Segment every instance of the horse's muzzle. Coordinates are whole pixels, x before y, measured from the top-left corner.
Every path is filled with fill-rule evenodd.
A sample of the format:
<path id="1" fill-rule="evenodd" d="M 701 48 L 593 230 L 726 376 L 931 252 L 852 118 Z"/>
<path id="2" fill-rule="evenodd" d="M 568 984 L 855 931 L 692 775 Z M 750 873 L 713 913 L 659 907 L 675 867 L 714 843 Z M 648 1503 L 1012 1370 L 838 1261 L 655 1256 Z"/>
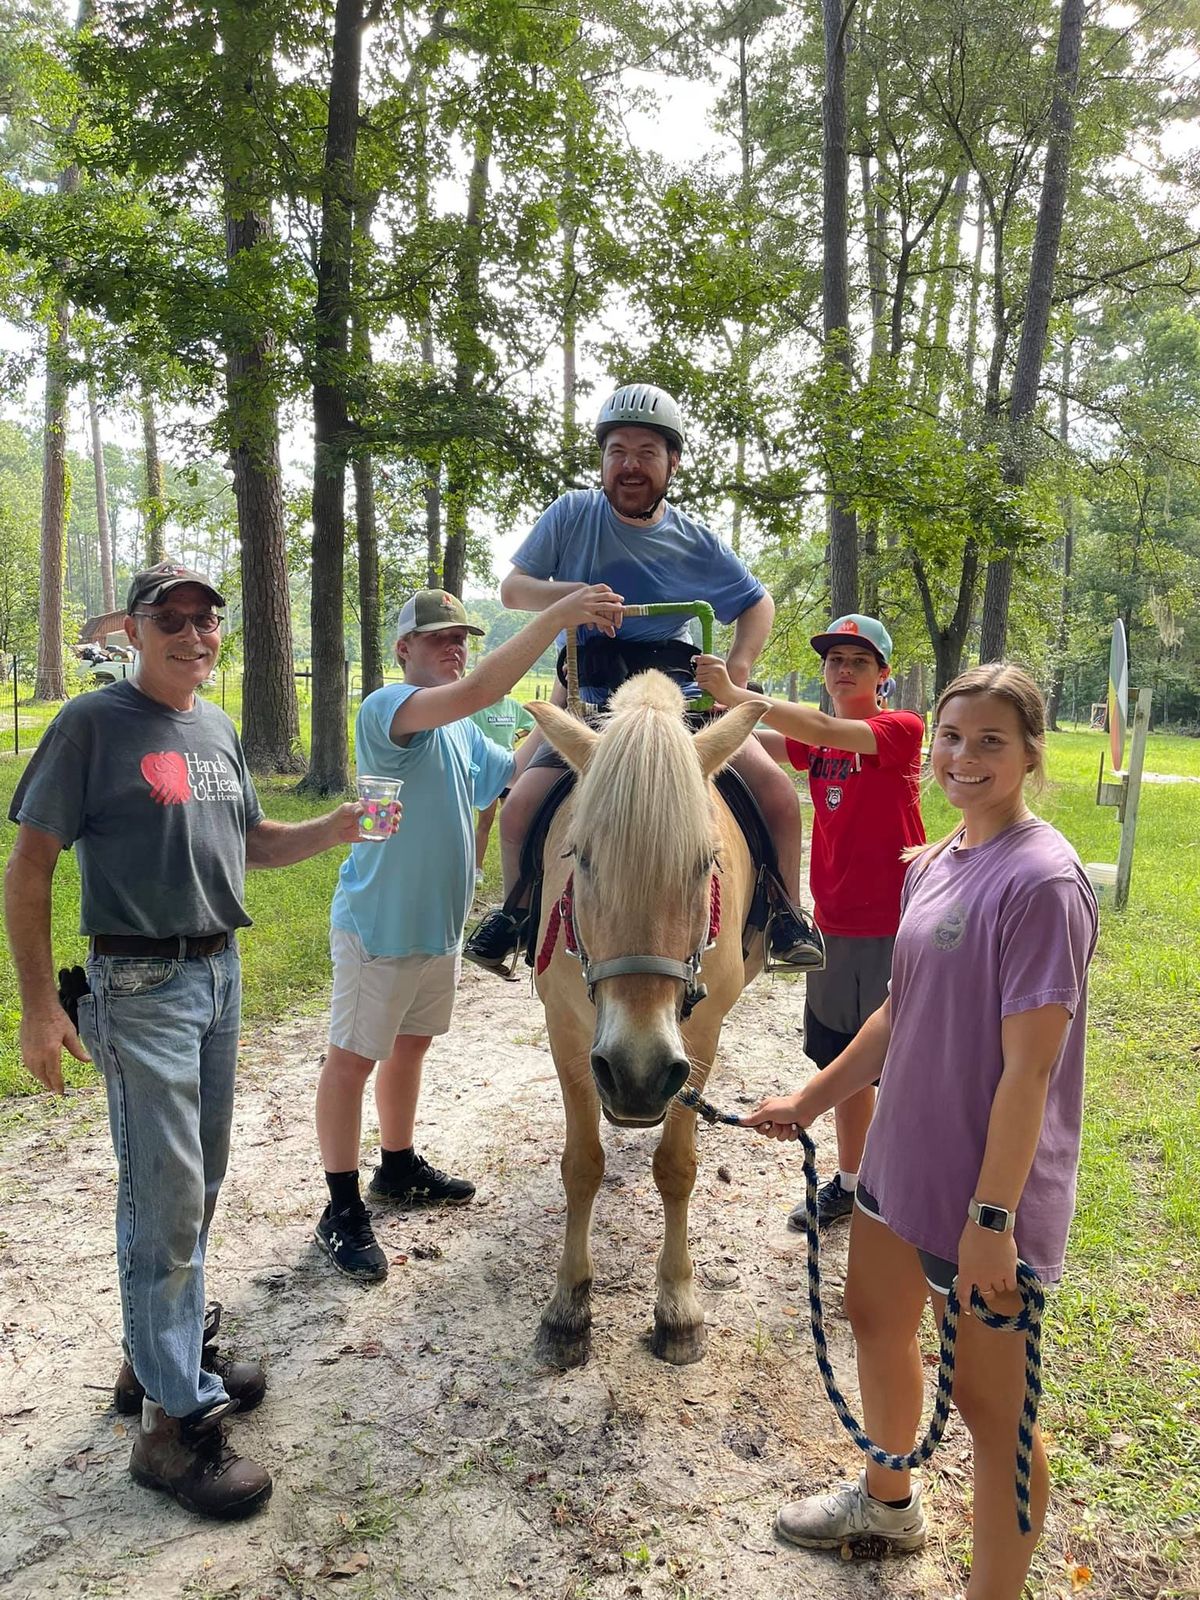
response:
<path id="1" fill-rule="evenodd" d="M 625 1060 L 621 1052 L 607 1053 L 593 1049 L 590 1059 L 593 1076 L 604 1112 L 609 1121 L 620 1126 L 656 1126 L 663 1120 L 671 1100 L 689 1079 L 690 1065 L 685 1057 L 671 1057 L 638 1061 Z"/>
<path id="2" fill-rule="evenodd" d="M 666 1114 L 666 1109 L 657 1117 L 648 1120 L 619 1117 L 613 1114 L 601 1101 L 601 1110 L 605 1120 L 615 1127 L 626 1129 L 649 1129 L 660 1126 L 665 1120 Z"/>

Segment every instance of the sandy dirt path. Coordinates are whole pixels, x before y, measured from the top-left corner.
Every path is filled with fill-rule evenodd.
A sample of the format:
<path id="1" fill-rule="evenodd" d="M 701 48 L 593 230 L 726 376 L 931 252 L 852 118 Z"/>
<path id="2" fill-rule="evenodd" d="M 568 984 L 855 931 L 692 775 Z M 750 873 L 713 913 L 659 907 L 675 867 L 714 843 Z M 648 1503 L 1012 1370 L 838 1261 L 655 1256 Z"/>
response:
<path id="1" fill-rule="evenodd" d="M 271 1465 L 276 1487 L 268 1511 L 245 1525 L 206 1525 L 127 1478 L 130 1429 L 109 1407 L 120 1329 L 112 1245 L 113 1165 L 100 1090 L 10 1105 L 2 1138 L 0 1255 L 0 1591 L 7 1595 L 393 1596 L 423 1600 L 528 1594 L 540 1600 L 864 1598 L 941 1600 L 957 1591 L 967 1441 L 955 1419 L 931 1497 L 940 1533 L 917 1558 L 849 1564 L 784 1548 L 771 1533 L 777 1502 L 857 1472 L 858 1459 L 821 1392 L 805 1319 L 803 1241 L 784 1227 L 801 1185 L 796 1148 L 703 1126 L 691 1235 L 710 1325 L 704 1361 L 681 1370 L 658 1363 L 647 1350 L 661 1212 L 649 1169 L 654 1135 L 604 1130 L 609 1167 L 597 1207 L 594 1357 L 585 1369 L 561 1375 L 538 1366 L 531 1351 L 537 1316 L 550 1291 L 562 1230 L 559 1095 L 539 1010 L 528 989 L 467 970 L 453 1033 L 433 1047 L 423 1101 L 422 1146 L 438 1163 L 476 1178 L 478 1202 L 453 1214 L 386 1214 L 378 1231 L 393 1264 L 386 1285 L 363 1290 L 335 1274 L 311 1239 L 324 1195 L 310 1116 L 324 1018 L 305 1018 L 246 1038 L 231 1165 L 211 1241 L 209 1292 L 225 1304 L 227 1345 L 268 1360 L 271 1390 L 261 1410 L 234 1424 L 239 1444 Z M 801 983 L 759 980 L 729 1019 L 712 1096 L 731 1108 L 749 1104 L 800 1072 Z M 848 1329 L 838 1312 L 845 1249 L 843 1229 L 826 1254 L 831 1346 L 848 1392 L 856 1394 Z"/>

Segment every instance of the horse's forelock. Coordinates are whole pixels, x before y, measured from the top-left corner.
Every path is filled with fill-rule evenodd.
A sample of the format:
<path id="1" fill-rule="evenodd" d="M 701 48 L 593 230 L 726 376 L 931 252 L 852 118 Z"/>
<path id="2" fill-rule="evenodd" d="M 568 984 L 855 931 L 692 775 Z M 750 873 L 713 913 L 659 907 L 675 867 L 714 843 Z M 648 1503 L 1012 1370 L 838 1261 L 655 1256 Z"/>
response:
<path id="1" fill-rule="evenodd" d="M 648 672 L 629 680 L 613 697 L 603 736 L 577 792 L 570 836 L 576 849 L 586 851 L 594 869 L 606 886 L 613 885 L 631 913 L 660 898 L 663 885 L 686 882 L 715 847 L 715 822 L 709 789 L 682 717 L 685 702 L 677 686 L 660 673 Z"/>

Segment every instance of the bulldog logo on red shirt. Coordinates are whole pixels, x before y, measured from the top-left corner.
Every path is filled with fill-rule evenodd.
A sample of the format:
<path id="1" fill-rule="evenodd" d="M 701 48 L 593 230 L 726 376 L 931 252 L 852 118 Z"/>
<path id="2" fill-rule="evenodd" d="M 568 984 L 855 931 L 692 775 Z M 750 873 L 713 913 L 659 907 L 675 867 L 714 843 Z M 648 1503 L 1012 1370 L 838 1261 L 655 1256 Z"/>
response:
<path id="1" fill-rule="evenodd" d="M 174 751 L 162 751 L 145 754 L 140 763 L 141 773 L 150 786 L 152 798 L 161 805 L 187 804 L 192 798 L 187 763 L 183 755 Z"/>

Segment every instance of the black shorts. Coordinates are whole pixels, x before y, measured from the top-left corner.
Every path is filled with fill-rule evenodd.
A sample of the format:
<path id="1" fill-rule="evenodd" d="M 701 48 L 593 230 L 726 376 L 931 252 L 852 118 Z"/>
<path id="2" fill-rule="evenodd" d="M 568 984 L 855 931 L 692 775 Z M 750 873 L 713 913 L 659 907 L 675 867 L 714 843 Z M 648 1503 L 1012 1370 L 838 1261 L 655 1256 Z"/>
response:
<path id="1" fill-rule="evenodd" d="M 918 1254 L 927 1283 L 937 1292 L 943 1295 L 947 1295 L 957 1273 L 956 1263 L 919 1249 Z M 879 1210 L 878 1202 L 859 1182 L 855 1190 L 855 1205 L 869 1216 L 887 1225 Z"/>

